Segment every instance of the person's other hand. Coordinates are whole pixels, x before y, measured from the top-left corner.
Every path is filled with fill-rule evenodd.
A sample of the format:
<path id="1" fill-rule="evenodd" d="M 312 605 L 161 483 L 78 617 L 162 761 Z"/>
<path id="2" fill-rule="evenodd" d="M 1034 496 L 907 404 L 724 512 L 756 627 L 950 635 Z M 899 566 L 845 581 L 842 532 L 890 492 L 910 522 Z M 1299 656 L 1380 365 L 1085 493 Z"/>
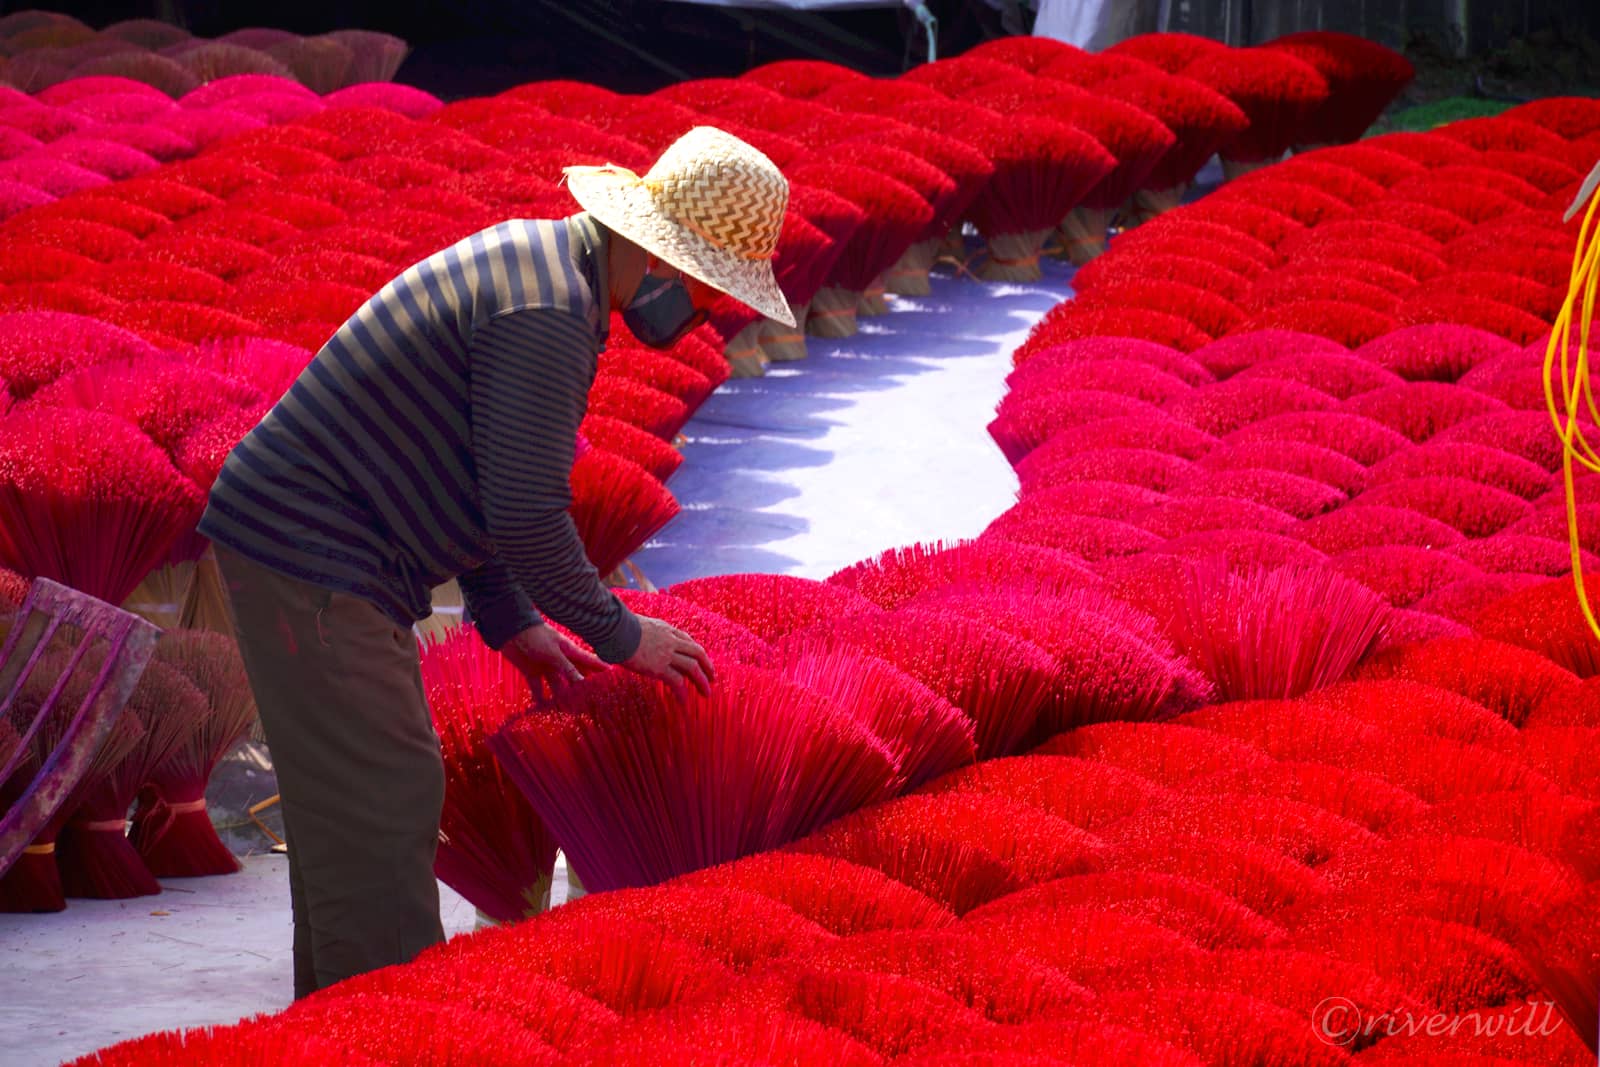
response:
<path id="1" fill-rule="evenodd" d="M 554 695 L 559 696 L 572 684 L 581 680 L 585 674 L 605 670 L 607 665 L 592 653 L 585 650 L 547 624 L 540 623 L 522 630 L 500 650 L 527 679 L 536 696 L 542 692 L 542 683 L 547 684 Z"/>
<path id="2" fill-rule="evenodd" d="M 623 666 L 638 674 L 665 682 L 681 700 L 687 695 L 686 684 L 691 684 L 703 695 L 708 695 L 715 676 L 712 664 L 704 649 L 688 634 L 659 619 L 642 615 L 637 617 L 641 627 L 641 641 L 634 655 L 624 662 Z"/>

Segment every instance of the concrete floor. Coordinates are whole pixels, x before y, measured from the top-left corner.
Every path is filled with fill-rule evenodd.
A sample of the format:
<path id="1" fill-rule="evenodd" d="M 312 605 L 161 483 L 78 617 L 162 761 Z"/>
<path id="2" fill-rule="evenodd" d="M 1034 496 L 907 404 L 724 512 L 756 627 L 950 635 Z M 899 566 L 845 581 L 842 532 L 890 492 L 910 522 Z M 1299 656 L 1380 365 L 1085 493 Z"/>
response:
<path id="1" fill-rule="evenodd" d="M 1016 479 L 984 434 L 1009 368 L 1009 354 L 1036 320 L 1066 294 L 1070 270 L 1051 263 L 1044 283 L 1028 286 L 981 286 L 937 277 L 930 298 L 896 301 L 890 315 L 864 320 L 858 337 L 811 344 L 807 361 L 773 368 L 767 378 L 732 381 L 710 399 L 687 429 L 686 463 L 670 485 L 685 510 L 636 560 L 658 586 L 705 574 L 760 570 L 823 577 L 844 565 L 900 544 L 975 535 L 1012 502 Z M 258 831 L 234 828 L 228 840 L 241 853 L 255 850 L 238 876 L 170 882 L 161 896 L 118 902 L 71 901 L 63 914 L 0 918 L 0 1066 L 43 1067 L 152 1030 L 220 1023 L 287 1005 L 292 991 L 286 859 L 266 852 Z M 271 792 L 270 779 L 247 767 L 239 775 L 235 803 L 213 803 L 214 811 L 230 810 Z M 441 886 L 445 927 L 452 934 L 473 928 L 475 912 L 459 897 Z M 565 899 L 565 871 L 558 867 L 555 900 Z"/>

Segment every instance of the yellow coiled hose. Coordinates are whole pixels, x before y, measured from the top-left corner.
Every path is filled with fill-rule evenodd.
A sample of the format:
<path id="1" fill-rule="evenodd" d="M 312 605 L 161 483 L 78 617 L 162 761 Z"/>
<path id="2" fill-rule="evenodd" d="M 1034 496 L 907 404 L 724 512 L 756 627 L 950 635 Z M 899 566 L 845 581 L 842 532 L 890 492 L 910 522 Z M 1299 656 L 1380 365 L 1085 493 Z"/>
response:
<path id="1" fill-rule="evenodd" d="M 1544 367 L 1544 383 L 1549 411 L 1563 446 L 1563 469 L 1574 580 L 1580 607 L 1592 631 L 1600 639 L 1600 623 L 1586 596 L 1582 571 L 1574 464 L 1579 464 L 1593 472 L 1600 472 L 1600 456 L 1585 437 L 1579 420 L 1584 411 L 1595 426 L 1600 426 L 1600 418 L 1590 380 L 1589 363 L 1590 333 L 1594 321 L 1597 290 L 1600 286 L 1600 232 L 1595 228 L 1600 206 L 1600 164 L 1596 165 L 1566 217 L 1569 221 L 1587 198 L 1587 207 L 1578 238 L 1567 295 L 1552 330 Z M 1555 391 L 1559 379 L 1560 397 Z M 1576 324 L 1576 343 L 1572 340 Z"/>

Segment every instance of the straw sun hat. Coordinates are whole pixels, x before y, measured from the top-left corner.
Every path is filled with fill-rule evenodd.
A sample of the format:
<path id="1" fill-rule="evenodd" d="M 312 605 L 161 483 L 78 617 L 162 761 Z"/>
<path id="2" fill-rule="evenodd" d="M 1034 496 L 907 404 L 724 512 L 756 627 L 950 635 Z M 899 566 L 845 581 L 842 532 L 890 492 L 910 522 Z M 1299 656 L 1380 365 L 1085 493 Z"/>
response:
<path id="1" fill-rule="evenodd" d="M 644 177 L 619 166 L 565 168 L 572 197 L 599 222 L 663 260 L 772 319 L 794 328 L 796 321 L 773 273 L 772 260 L 783 224 L 789 184 L 775 164 L 757 149 L 720 129 L 695 127 L 666 149 Z"/>

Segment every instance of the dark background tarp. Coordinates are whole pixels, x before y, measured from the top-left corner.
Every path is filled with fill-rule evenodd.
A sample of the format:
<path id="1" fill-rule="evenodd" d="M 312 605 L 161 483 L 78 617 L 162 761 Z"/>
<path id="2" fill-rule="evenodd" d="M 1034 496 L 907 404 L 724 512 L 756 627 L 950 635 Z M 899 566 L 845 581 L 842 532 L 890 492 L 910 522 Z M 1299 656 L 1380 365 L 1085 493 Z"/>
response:
<path id="1" fill-rule="evenodd" d="M 56 7 L 98 26 L 125 17 L 159 17 L 178 22 L 198 35 L 215 36 L 244 26 L 263 25 L 310 33 L 349 27 L 380 29 L 400 35 L 417 46 L 399 78 L 447 97 L 492 92 L 536 78 L 576 78 L 624 91 L 648 91 L 684 77 L 733 75 L 758 63 L 790 57 L 825 57 L 871 73 L 893 74 L 924 58 L 924 35 L 907 10 L 898 7 L 822 13 L 752 10 L 659 0 L 89 0 L 76 3 L 0 3 L 0 12 L 35 6 Z M 1168 29 L 1198 33 L 1237 44 L 1255 43 L 1298 29 L 1333 29 L 1356 33 L 1398 47 L 1419 47 L 1443 56 L 1515 49 L 1529 38 L 1600 68 L 1600 0 L 926 0 L 940 23 L 939 54 L 950 55 L 1028 22 L 1039 3 L 1088 6 L 1099 32 L 1089 44 L 1100 48 L 1131 33 Z M 1523 63 L 1538 67 L 1547 53 L 1536 49 Z"/>

